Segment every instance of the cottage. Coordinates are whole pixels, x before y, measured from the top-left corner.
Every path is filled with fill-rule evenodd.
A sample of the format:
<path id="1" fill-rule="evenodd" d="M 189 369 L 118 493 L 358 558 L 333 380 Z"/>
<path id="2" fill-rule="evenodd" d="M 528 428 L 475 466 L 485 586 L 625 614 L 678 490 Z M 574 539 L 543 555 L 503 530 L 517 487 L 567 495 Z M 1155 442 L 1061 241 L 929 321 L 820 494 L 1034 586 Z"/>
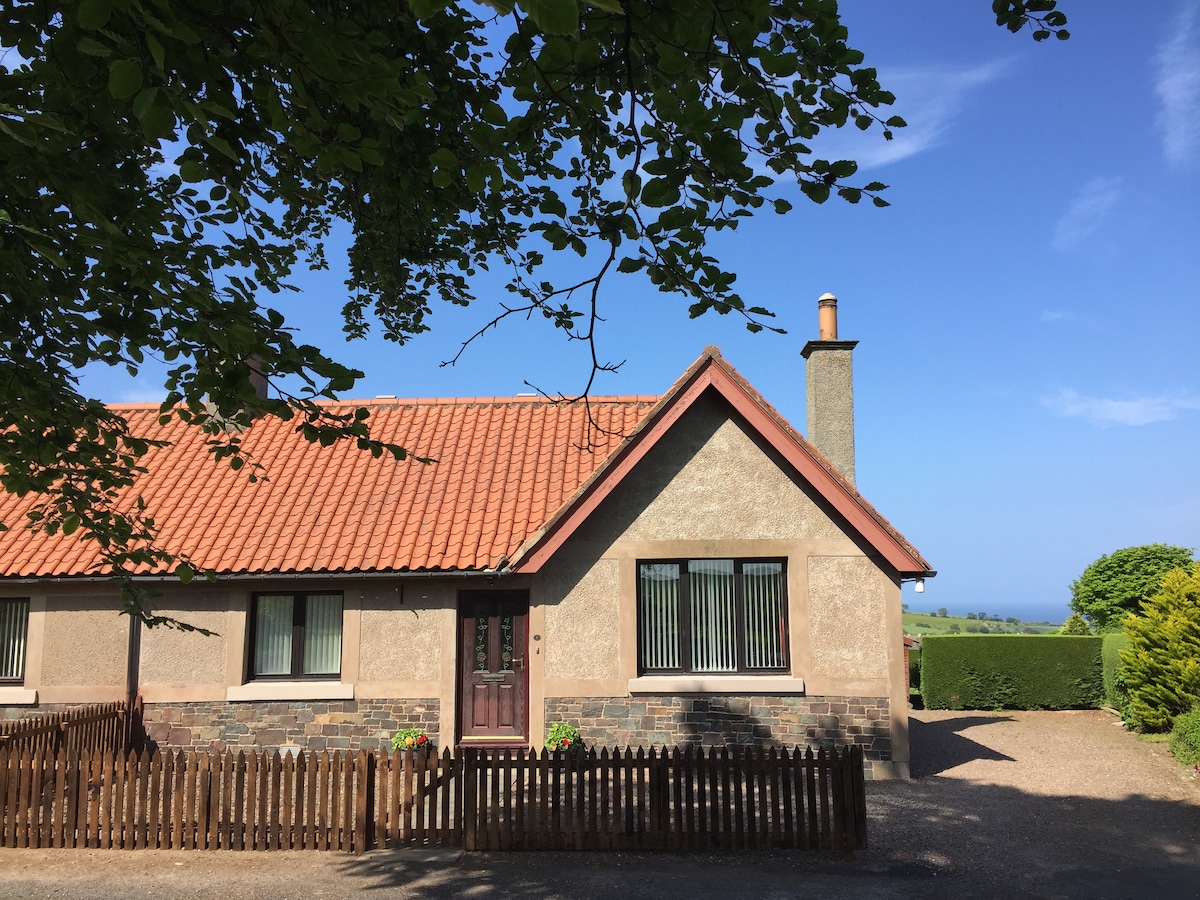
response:
<path id="1" fill-rule="evenodd" d="M 908 775 L 907 706 L 899 583 L 934 575 L 923 558 L 854 488 L 850 341 L 837 340 L 835 301 L 827 295 L 821 306 L 821 338 L 806 345 L 810 442 L 804 439 L 710 346 L 662 397 L 611 397 L 564 405 L 535 397 L 368 401 L 376 434 L 438 461 L 430 465 L 373 458 L 352 447 L 310 445 L 285 422 L 259 419 L 243 436 L 244 446 L 270 478 L 256 483 L 208 458 L 202 437 L 179 423 L 159 426 L 156 406 L 119 406 L 137 434 L 171 442 L 151 451 L 136 489 L 161 527 L 160 544 L 218 572 L 218 581 L 181 584 L 165 571 L 143 575 L 162 591 L 160 610 L 214 634 L 139 628 L 125 618 L 89 544 L 14 528 L 0 536 L 0 707 L 10 716 L 141 695 L 149 737 L 165 747 L 359 747 L 380 746 L 400 727 L 423 726 L 443 745 L 538 746 L 550 723 L 575 724 L 589 744 L 861 744 L 873 777 Z M 24 516 L 21 500 L 3 497 L 0 519 L 14 525 Z"/>

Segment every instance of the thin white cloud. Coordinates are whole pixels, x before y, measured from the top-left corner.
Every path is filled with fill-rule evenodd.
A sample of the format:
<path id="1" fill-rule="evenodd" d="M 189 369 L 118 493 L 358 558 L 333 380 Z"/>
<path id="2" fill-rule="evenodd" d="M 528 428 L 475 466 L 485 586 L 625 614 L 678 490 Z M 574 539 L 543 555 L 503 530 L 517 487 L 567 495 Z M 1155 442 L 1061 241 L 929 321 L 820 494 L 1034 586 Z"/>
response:
<path id="1" fill-rule="evenodd" d="M 822 133 L 812 145 L 814 157 L 830 159 L 855 159 L 859 164 L 860 170 L 887 165 L 931 149 L 942 143 L 954 120 L 966 108 L 971 93 L 1001 77 L 1008 65 L 1008 61 L 993 61 L 967 69 L 931 68 L 879 70 L 879 82 L 898 98 L 893 107 L 882 110 L 882 118 L 899 115 L 907 121 L 907 127 L 896 129 L 893 141 L 886 141 L 876 126 L 864 132 L 850 126 Z"/>
<path id="2" fill-rule="evenodd" d="M 1170 36 L 1159 48 L 1156 58 L 1158 68 L 1155 90 L 1161 104 L 1157 120 L 1162 136 L 1164 156 L 1170 164 L 1181 167 L 1196 163 L 1200 153 L 1200 44 L 1196 32 L 1197 4 L 1191 3 L 1183 8 Z"/>
<path id="3" fill-rule="evenodd" d="M 1085 396 L 1071 389 L 1063 388 L 1054 394 L 1041 398 L 1041 404 L 1059 416 L 1081 418 L 1100 426 L 1140 426 L 1174 419 L 1182 412 L 1200 409 L 1200 398 L 1185 396 L 1142 396 L 1117 399 Z"/>
<path id="4" fill-rule="evenodd" d="M 1044 322 L 1050 322 L 1071 321 L 1075 320 L 1079 317 L 1072 312 L 1061 310 L 1053 310 L 1047 309 L 1041 311 L 1039 318 Z"/>
<path id="5" fill-rule="evenodd" d="M 1059 250 L 1069 250 L 1078 246 L 1096 230 L 1121 197 L 1121 178 L 1097 177 L 1086 183 L 1080 190 L 1065 213 L 1061 216 L 1056 224 L 1051 246 Z"/>

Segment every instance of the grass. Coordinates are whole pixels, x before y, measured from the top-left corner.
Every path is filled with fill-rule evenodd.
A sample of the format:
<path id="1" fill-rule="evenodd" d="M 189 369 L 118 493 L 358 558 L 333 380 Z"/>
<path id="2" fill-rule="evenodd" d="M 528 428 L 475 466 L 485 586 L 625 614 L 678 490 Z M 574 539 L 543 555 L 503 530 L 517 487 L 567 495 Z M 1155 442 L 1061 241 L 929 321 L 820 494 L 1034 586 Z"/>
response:
<path id="1" fill-rule="evenodd" d="M 1061 625 L 1043 622 L 1035 623 L 1020 622 L 1015 624 L 1011 622 L 973 619 L 964 617 L 952 616 L 943 617 L 930 612 L 903 612 L 904 634 L 916 636 L 925 635 L 939 635 L 953 633 L 981 633 L 982 627 L 987 626 L 988 633 L 1021 634 L 1047 634 L 1057 632 Z"/>

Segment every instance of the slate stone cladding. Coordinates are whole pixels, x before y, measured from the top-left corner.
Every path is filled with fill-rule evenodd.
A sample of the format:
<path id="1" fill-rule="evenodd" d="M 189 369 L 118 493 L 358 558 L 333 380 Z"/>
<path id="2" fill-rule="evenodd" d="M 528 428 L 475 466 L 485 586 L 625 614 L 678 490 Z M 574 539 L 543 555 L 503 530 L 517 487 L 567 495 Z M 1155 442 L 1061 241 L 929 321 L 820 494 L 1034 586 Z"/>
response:
<path id="1" fill-rule="evenodd" d="M 144 724 L 148 739 L 161 748 L 207 750 L 250 748 L 271 750 L 286 745 L 295 745 L 308 750 L 352 750 L 388 747 L 395 732 L 408 727 L 420 727 L 436 735 L 441 703 L 436 697 L 410 700 L 211 702 L 145 704 Z"/>
<path id="2" fill-rule="evenodd" d="M 697 745 L 811 746 L 815 749 L 852 744 L 862 746 L 869 778 L 872 762 L 891 760 L 889 701 L 885 698 L 778 696 L 729 697 L 710 695 L 640 695 L 633 697 L 591 698 L 548 698 L 545 702 L 546 725 L 564 721 L 576 727 L 588 746 Z"/>

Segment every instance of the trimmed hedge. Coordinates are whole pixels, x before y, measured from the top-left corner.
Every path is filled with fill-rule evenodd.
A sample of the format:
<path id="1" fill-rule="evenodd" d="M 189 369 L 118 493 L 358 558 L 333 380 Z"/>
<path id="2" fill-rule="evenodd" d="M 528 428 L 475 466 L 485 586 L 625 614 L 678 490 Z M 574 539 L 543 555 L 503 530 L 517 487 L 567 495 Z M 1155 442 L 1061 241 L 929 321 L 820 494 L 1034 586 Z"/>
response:
<path id="1" fill-rule="evenodd" d="M 1123 682 L 1118 673 L 1122 663 L 1119 652 L 1128 648 L 1129 640 L 1125 632 L 1115 632 L 1102 635 L 1102 667 L 1104 694 L 1104 700 L 1107 705 L 1121 711 L 1128 702 L 1128 695 Z"/>
<path id="2" fill-rule="evenodd" d="M 1183 764 L 1195 766 L 1200 765 L 1200 708 L 1191 712 L 1180 715 L 1175 718 L 1169 741 L 1170 750 L 1177 761 Z"/>
<path id="3" fill-rule="evenodd" d="M 922 641 L 922 695 L 927 708 L 964 709 L 1048 709 L 1091 708 L 1099 705 L 1104 695 L 1101 655 L 1103 642 L 1100 636 L 945 635 L 924 637 Z"/>

